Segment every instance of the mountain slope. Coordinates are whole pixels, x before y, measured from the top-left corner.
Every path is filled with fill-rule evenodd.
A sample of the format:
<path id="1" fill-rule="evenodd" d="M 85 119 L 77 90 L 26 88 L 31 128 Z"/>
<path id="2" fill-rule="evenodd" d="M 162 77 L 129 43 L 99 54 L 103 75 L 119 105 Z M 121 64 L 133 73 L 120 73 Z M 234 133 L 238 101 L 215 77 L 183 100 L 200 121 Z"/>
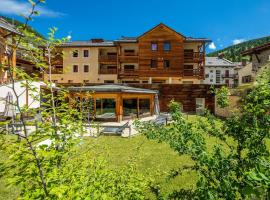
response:
<path id="1" fill-rule="evenodd" d="M 14 24 L 15 27 L 23 26 L 23 23 L 17 20 L 9 18 L 9 17 L 4 16 L 0 16 L 0 17 L 4 19 L 11 24 Z M 44 36 L 42 35 L 30 26 L 27 26 L 26 30 L 32 33 L 36 36 L 40 38 L 44 39 Z"/>
<path id="2" fill-rule="evenodd" d="M 238 62 L 242 60 L 241 52 L 254 47 L 262 45 L 266 43 L 270 42 L 270 36 L 266 36 L 268 37 L 257 38 L 259 39 L 253 39 L 239 44 L 230 46 L 221 50 L 220 50 L 207 54 L 207 56 L 218 56 L 218 54 L 223 53 L 225 58 L 235 62 Z"/>

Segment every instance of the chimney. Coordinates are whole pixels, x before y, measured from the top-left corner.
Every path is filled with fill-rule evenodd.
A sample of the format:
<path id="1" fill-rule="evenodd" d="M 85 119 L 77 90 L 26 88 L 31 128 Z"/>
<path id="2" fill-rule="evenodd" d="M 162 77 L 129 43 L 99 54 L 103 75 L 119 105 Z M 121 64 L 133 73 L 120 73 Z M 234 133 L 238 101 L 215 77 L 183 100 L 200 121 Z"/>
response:
<path id="1" fill-rule="evenodd" d="M 219 59 L 223 59 L 224 57 L 224 53 L 219 53 L 218 56 Z"/>
<path id="2" fill-rule="evenodd" d="M 92 40 L 91 38 L 91 42 L 96 43 L 100 43 L 105 41 L 101 38 L 93 38 Z"/>

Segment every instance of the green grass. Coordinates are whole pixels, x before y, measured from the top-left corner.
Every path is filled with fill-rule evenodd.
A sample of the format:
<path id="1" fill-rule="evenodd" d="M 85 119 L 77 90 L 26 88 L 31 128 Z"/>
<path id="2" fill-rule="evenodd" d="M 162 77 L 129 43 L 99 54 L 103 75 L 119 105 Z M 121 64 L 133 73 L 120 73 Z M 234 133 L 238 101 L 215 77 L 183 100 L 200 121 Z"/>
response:
<path id="1" fill-rule="evenodd" d="M 154 141 L 149 140 L 142 135 L 131 138 L 123 138 L 115 136 L 104 136 L 94 139 L 93 138 L 87 139 L 87 144 L 95 147 L 90 151 L 91 155 L 102 155 L 110 165 L 113 168 L 126 165 L 130 159 L 135 158 L 138 170 L 145 175 L 154 179 L 155 179 L 154 183 L 159 183 L 161 187 L 162 192 L 166 193 L 175 189 L 185 188 L 189 188 L 193 186 L 195 182 L 196 178 L 195 174 L 185 174 L 181 177 L 176 178 L 175 180 L 171 180 L 167 181 L 165 180 L 170 170 L 178 168 L 183 165 L 192 165 L 192 162 L 190 158 L 186 156 L 180 156 L 170 148 L 167 144 L 161 143 Z"/>
<path id="2" fill-rule="evenodd" d="M 195 187 L 196 177 L 197 179 L 195 172 L 189 173 L 185 173 L 182 175 L 171 180 L 166 180 L 169 170 L 176 169 L 184 165 L 192 165 L 192 160 L 187 156 L 180 156 L 165 143 L 159 143 L 156 141 L 148 140 L 145 136 L 141 135 L 130 138 L 123 138 L 115 136 L 104 136 L 97 138 L 86 138 L 85 143 L 86 147 L 82 148 L 82 152 L 87 151 L 90 160 L 93 157 L 100 155 L 105 158 L 109 165 L 109 167 L 115 168 L 126 165 L 129 161 L 131 159 L 135 158 L 138 170 L 145 175 L 152 178 L 154 182 L 160 185 L 161 191 L 164 194 L 183 188 L 190 188 Z M 18 193 L 18 190 L 11 188 L 10 189 L 5 186 L 5 180 L 3 177 L 0 181 L 0 200 L 5 199 L 14 199 Z M 207 138 L 209 150 L 211 149 L 218 141 L 214 138 Z M 185 117 L 190 121 L 193 122 L 197 120 L 199 116 L 190 115 Z M 6 156 L 0 152 L 0 159 L 6 159 Z"/>

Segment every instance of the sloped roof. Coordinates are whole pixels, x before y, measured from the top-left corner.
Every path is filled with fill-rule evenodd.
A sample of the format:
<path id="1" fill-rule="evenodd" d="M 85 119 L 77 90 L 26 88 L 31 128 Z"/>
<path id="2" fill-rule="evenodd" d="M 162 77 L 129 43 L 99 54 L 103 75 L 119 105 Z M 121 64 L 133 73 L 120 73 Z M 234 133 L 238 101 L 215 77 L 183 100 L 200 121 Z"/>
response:
<path id="1" fill-rule="evenodd" d="M 12 33 L 14 33 L 20 35 L 22 34 L 17 30 L 16 29 L 13 25 L 7 22 L 7 21 L 0 17 L 0 28 L 4 29 Z"/>
<path id="2" fill-rule="evenodd" d="M 68 90 L 71 91 L 75 91 L 80 92 L 80 91 L 105 92 L 113 92 L 120 93 L 118 92 L 125 93 L 142 93 L 155 94 L 159 92 L 155 90 L 154 90 L 139 88 L 132 87 L 120 85 L 112 84 L 110 85 L 103 85 L 91 86 L 73 87 L 68 87 Z"/>
<path id="3" fill-rule="evenodd" d="M 166 25 L 162 23 L 161 23 L 157 25 L 144 33 L 137 38 L 138 39 L 139 39 L 144 36 L 148 33 L 156 29 L 157 28 L 162 26 L 166 28 L 175 33 L 181 37 L 186 38 L 185 36 L 171 28 Z"/>
<path id="4" fill-rule="evenodd" d="M 217 66 L 226 67 L 236 67 L 237 65 L 237 64 L 224 58 L 214 57 L 206 57 L 205 60 L 205 66 L 208 67 L 213 67 Z"/>
<path id="5" fill-rule="evenodd" d="M 106 47 L 115 46 L 114 42 L 112 41 L 95 42 L 93 42 L 90 40 L 88 41 L 77 41 L 67 42 L 60 45 L 62 47 Z"/>
<path id="6" fill-rule="evenodd" d="M 113 41 L 116 42 L 132 43 L 136 43 L 137 41 L 137 37 L 127 37 L 123 36 L 119 39 Z"/>
<path id="7" fill-rule="evenodd" d="M 261 45 L 247 50 L 242 52 L 241 54 L 244 56 L 254 54 L 252 53 L 260 52 L 264 50 L 266 50 L 270 49 L 270 43 L 266 43 L 266 44 Z"/>
<path id="8" fill-rule="evenodd" d="M 212 40 L 205 38 L 200 38 L 186 37 L 186 40 L 184 41 L 193 42 L 211 42 Z"/>

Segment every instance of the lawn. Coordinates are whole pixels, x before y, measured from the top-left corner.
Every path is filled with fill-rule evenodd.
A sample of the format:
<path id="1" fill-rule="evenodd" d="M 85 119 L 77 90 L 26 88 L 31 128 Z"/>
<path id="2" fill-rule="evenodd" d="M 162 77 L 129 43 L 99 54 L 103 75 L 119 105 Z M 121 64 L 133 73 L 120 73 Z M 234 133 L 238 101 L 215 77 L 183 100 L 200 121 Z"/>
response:
<path id="1" fill-rule="evenodd" d="M 183 175 L 172 180 L 166 180 L 169 170 L 176 169 L 184 165 L 192 164 L 191 159 L 187 156 L 180 156 L 170 148 L 167 144 L 159 143 L 155 141 L 149 140 L 143 135 L 139 135 L 131 138 L 123 138 L 115 136 L 102 136 L 98 138 L 85 138 L 85 142 L 82 151 L 88 151 L 89 156 L 101 155 L 106 159 L 110 167 L 114 168 L 125 165 L 129 162 L 130 159 L 135 158 L 138 170 L 148 177 L 152 177 L 155 183 L 159 184 L 163 194 L 182 188 L 191 188 L 195 186 L 196 178 L 197 178 L 195 173 L 184 173 Z M 7 188 L 4 183 L 6 179 L 2 178 L 0 181 L 0 200 L 15 199 L 18 192 L 15 188 Z M 217 141 L 214 138 L 207 138 L 210 150 Z M 197 116 L 188 116 L 188 121 L 196 121 Z M 0 151 L 0 159 L 6 159 L 6 156 Z"/>

